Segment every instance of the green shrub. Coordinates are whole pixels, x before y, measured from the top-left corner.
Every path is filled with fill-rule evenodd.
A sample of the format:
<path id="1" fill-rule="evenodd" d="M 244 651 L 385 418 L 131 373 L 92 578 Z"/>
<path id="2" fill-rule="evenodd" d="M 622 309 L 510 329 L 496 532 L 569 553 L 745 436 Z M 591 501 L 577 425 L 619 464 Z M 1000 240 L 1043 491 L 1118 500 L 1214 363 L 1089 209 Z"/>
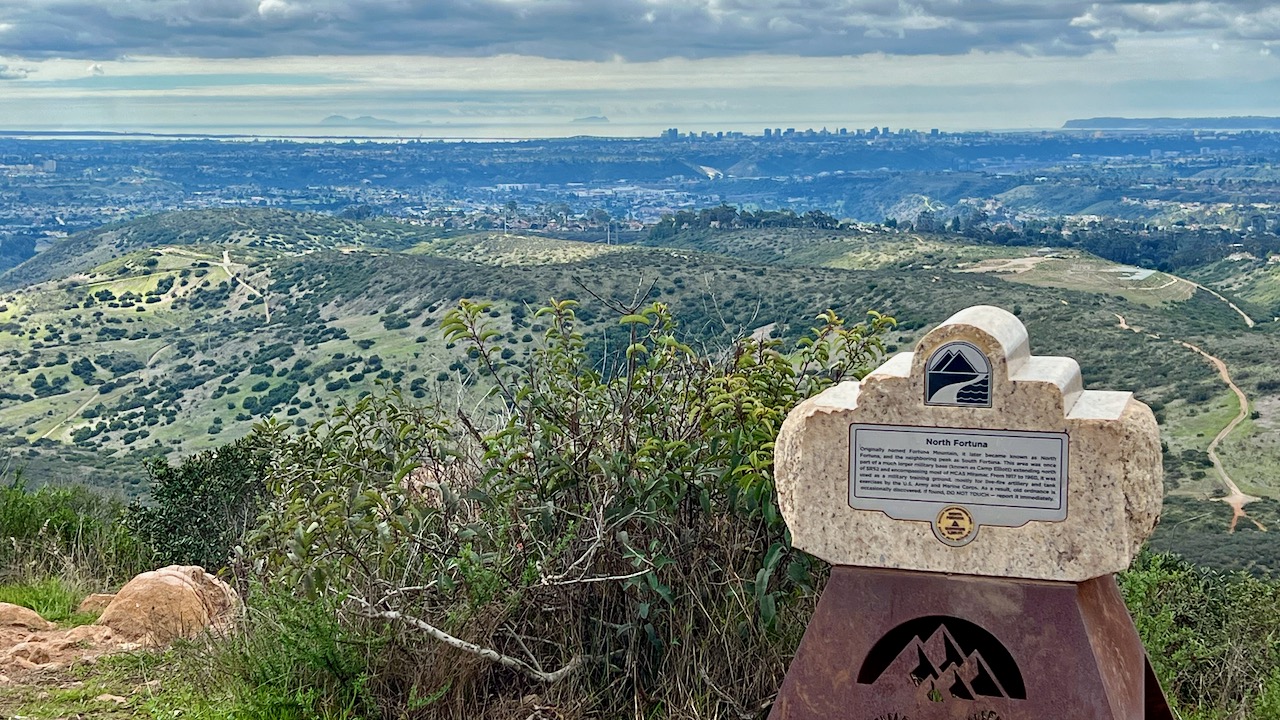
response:
<path id="1" fill-rule="evenodd" d="M 780 342 L 743 340 L 724 352 L 704 357 L 679 340 L 674 322 L 662 304 L 634 309 L 618 319 L 629 339 L 611 377 L 598 372 L 575 325 L 574 302 L 557 302 L 537 313 L 549 329 L 524 369 L 503 363 L 488 305 L 465 302 L 442 323 L 448 340 L 463 344 L 494 383 L 494 415 L 473 418 L 410 405 L 397 395 L 364 398 L 302 435 L 285 441 L 266 480 L 272 496 L 246 558 L 273 593 L 300 588 L 308 599 L 337 607 L 348 642 L 369 647 L 366 688 L 385 718 L 430 706 L 430 717 L 474 717 L 534 695 L 583 715 L 614 717 L 677 707 L 696 713 L 756 712 L 779 684 L 824 572 L 819 562 L 791 549 L 772 485 L 772 443 L 787 412 L 803 398 L 845 377 L 857 377 L 878 355 L 891 320 L 875 315 L 865 324 L 847 326 L 831 312 L 795 353 L 782 353 Z M 343 700 L 332 693 L 316 700 L 331 708 Z M 728 690 L 724 695 L 689 691 L 711 685 Z"/>
<path id="2" fill-rule="evenodd" d="M 242 631 L 186 655 L 187 673 L 225 697 L 218 708 L 222 716 L 290 720 L 365 718 L 377 715 L 368 686 L 378 646 L 342 622 L 336 600 L 330 596 L 303 603 L 282 592 L 254 586 L 249 597 L 248 615 Z"/>
<path id="3" fill-rule="evenodd" d="M 1270 675 L 1266 680 L 1252 709 L 1254 717 L 1260 720 L 1280 720 L 1280 668 L 1273 668 Z"/>
<path id="4" fill-rule="evenodd" d="M 212 572 L 227 566 L 233 548 L 254 521 L 264 493 L 263 476 L 269 457 L 265 449 L 275 441 L 268 430 L 227 445 L 193 455 L 174 467 L 162 458 L 152 459 L 146 467 L 150 478 L 150 504 L 135 503 L 128 508 L 127 524 L 153 547 L 159 564 L 199 565 Z"/>
<path id="5" fill-rule="evenodd" d="M 1276 704 L 1276 673 L 1280 663 L 1280 585 L 1240 573 L 1227 574 L 1201 569 L 1175 556 L 1144 553 L 1121 578 L 1124 595 L 1157 674 L 1172 703 L 1190 713 L 1204 713 L 1206 717 L 1231 718 L 1261 718 L 1280 717 L 1261 711 L 1263 706 Z"/>

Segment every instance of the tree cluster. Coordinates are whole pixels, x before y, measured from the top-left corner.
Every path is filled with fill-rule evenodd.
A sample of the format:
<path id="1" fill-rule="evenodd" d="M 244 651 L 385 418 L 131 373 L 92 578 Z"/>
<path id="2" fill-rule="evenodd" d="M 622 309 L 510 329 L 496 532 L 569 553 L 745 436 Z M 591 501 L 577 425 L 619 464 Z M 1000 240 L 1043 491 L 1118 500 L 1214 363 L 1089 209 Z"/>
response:
<path id="1" fill-rule="evenodd" d="M 650 228 L 649 240 L 658 241 L 673 237 L 681 232 L 691 230 L 761 228 L 806 228 L 833 229 L 839 227 L 839 220 L 819 210 L 811 210 L 799 215 L 792 209 L 750 211 L 723 204 L 718 206 L 697 211 L 682 210 L 672 215 L 666 215 Z"/>

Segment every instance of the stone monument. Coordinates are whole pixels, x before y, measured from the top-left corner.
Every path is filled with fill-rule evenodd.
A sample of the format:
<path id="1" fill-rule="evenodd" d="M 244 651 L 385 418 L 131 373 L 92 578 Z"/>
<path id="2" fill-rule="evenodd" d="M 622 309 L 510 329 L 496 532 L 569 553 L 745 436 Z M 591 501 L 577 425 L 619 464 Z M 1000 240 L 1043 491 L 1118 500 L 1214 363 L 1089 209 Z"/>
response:
<path id="1" fill-rule="evenodd" d="M 925 720 L 939 718 L 963 720 L 1172 718 L 1113 577 L 1130 562 L 1157 522 L 1163 494 L 1159 430 L 1151 410 L 1127 392 L 1085 391 L 1074 359 L 1030 355 L 1026 329 L 1014 315 L 995 307 L 977 306 L 961 311 L 921 338 L 913 353 L 897 354 L 859 382 L 844 382 L 799 405 L 788 417 L 777 439 L 775 465 L 781 507 L 796 546 L 834 565 L 831 576 L 771 713 L 773 719 Z"/>

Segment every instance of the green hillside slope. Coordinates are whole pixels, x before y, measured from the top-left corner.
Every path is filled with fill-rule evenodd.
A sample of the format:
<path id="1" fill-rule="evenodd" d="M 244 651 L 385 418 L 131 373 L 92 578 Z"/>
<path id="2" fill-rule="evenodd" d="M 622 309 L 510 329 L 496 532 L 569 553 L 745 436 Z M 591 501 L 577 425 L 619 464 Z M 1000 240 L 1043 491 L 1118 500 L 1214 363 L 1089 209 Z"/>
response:
<path id="1" fill-rule="evenodd" d="M 1077 357 L 1089 387 L 1133 390 L 1156 410 L 1165 431 L 1169 493 L 1197 503 L 1221 491 L 1205 454 L 1213 435 L 1233 417 L 1233 398 L 1211 365 L 1179 341 L 1210 349 L 1229 365 L 1256 413 L 1221 445 L 1222 462 L 1244 488 L 1259 496 L 1280 497 L 1280 443 L 1273 428 L 1280 419 L 1280 371 L 1270 359 L 1278 351 L 1275 325 L 1266 321 L 1248 329 L 1236 309 L 1186 280 L 1158 273 L 1138 273 L 1078 252 L 975 246 L 943 237 L 881 231 L 760 230 L 673 238 L 673 247 L 615 246 L 500 233 L 433 234 L 414 227 L 277 211 L 176 213 L 74 236 L 5 275 L 11 286 L 26 278 L 49 278 L 13 287 L 0 298 L 0 421 L 11 462 L 36 481 L 82 479 L 132 496 L 147 487 L 136 460 L 141 453 L 176 456 L 227 443 L 267 418 L 301 428 L 382 383 L 414 398 L 483 406 L 485 382 L 473 360 L 445 341 L 436 325 L 460 298 L 492 300 L 505 358 L 517 363 L 533 349 L 543 329 L 532 311 L 550 297 L 579 299 L 590 351 L 605 368 L 625 341 L 614 309 L 647 300 L 669 303 L 687 339 L 713 351 L 735 336 L 762 332 L 793 341 L 827 307 L 855 320 L 875 308 L 899 319 L 892 350 L 906 350 L 929 327 L 969 304 L 993 303 L 1018 313 L 1031 330 L 1035 353 Z M 1120 317 L 1142 333 L 1120 328 Z"/>
<path id="2" fill-rule="evenodd" d="M 224 245 L 292 253 L 344 247 L 402 249 L 434 237 L 439 234 L 433 230 L 391 221 L 372 220 L 356 221 L 315 213 L 300 213 L 270 209 L 237 208 L 224 210 L 198 210 L 168 213 L 79 233 L 60 240 L 36 256 L 0 275 L 0 289 L 11 289 L 87 271 L 134 251 L 165 246 L 188 245 Z"/>

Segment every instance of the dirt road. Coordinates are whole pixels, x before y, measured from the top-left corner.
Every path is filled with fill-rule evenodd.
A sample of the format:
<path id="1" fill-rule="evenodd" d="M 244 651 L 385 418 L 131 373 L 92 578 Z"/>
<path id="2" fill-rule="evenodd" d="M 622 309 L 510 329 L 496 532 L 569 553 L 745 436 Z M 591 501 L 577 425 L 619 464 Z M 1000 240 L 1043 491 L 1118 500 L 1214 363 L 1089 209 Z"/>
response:
<path id="1" fill-rule="evenodd" d="M 57 424 L 41 435 L 40 439 L 48 438 L 69 422 L 80 416 L 88 407 L 96 401 L 106 401 L 110 396 L 102 396 L 95 385 L 87 388 L 90 392 L 88 398 L 77 408 L 66 416 Z M 142 373 L 152 368 L 159 355 L 165 350 L 172 347 L 172 342 L 159 348 L 148 357 L 145 368 L 121 377 Z"/>
<path id="2" fill-rule="evenodd" d="M 39 439 L 46 439 L 61 428 L 68 422 L 77 417 L 95 401 L 101 398 L 96 387 L 90 387 L 86 389 L 89 393 L 88 398 L 77 408 L 66 416 L 59 422 L 41 435 Z"/>
<path id="3" fill-rule="evenodd" d="M 1248 503 L 1256 501 L 1260 498 L 1243 493 L 1226 471 L 1218 454 L 1217 450 L 1223 440 L 1249 416 L 1249 403 L 1246 395 L 1233 381 L 1225 362 L 1193 344 L 1179 340 L 1173 340 L 1178 344 L 1199 354 L 1210 362 L 1217 370 L 1219 375 L 1236 396 L 1240 408 L 1234 419 L 1218 432 L 1207 448 L 1207 453 L 1228 495 L 1222 498 L 1213 498 L 1228 504 L 1234 511 L 1229 527 L 1229 532 L 1234 532 L 1240 519 L 1247 518 L 1262 531 L 1267 530 L 1259 521 L 1249 516 L 1244 508 Z M 1129 325 L 1123 316 L 1116 314 L 1120 328 L 1143 334 L 1159 340 L 1160 336 Z"/>
<path id="4" fill-rule="evenodd" d="M 268 324 L 271 322 L 271 311 L 269 305 L 266 291 L 255 288 L 249 284 L 231 269 L 231 262 L 228 251 L 224 249 L 222 262 L 217 264 L 228 274 L 233 283 L 238 283 L 254 294 L 260 295 L 262 299 L 264 309 L 265 319 Z"/>

